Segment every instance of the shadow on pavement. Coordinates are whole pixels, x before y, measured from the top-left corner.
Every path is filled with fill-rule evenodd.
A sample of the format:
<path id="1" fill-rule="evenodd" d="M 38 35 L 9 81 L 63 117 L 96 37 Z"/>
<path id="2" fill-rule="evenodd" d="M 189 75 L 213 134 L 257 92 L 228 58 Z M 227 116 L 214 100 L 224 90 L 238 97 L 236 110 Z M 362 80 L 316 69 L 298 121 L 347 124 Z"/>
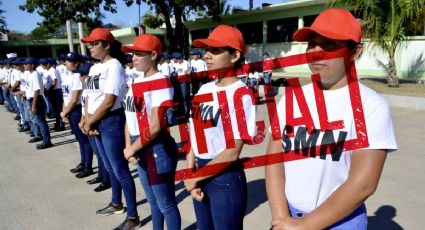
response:
<path id="1" fill-rule="evenodd" d="M 250 213 L 261 204 L 267 201 L 267 196 L 265 188 L 265 180 L 263 179 L 259 179 L 252 181 L 248 182 L 247 186 L 248 190 L 248 198 L 247 209 L 245 215 L 247 215 Z"/>
<path id="2" fill-rule="evenodd" d="M 379 207 L 374 216 L 368 216 L 368 229 L 373 230 L 388 230 L 386 229 L 395 230 L 402 230 L 403 228 L 397 223 L 392 219 L 396 216 L 397 209 L 390 205 L 382 205 L 384 206 Z"/>
<path id="3" fill-rule="evenodd" d="M 58 146 L 72 143 L 77 142 L 77 140 L 75 139 L 72 139 L 68 140 L 59 142 L 53 143 L 53 147 L 54 147 Z"/>

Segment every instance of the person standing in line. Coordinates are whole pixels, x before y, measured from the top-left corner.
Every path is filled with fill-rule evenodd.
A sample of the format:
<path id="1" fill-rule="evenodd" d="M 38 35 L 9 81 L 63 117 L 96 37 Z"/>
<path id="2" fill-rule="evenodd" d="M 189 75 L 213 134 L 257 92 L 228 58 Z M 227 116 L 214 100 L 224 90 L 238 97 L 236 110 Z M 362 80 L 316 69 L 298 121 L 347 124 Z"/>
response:
<path id="1" fill-rule="evenodd" d="M 265 167 L 266 188 L 272 216 L 272 229 L 276 230 L 287 229 L 348 229 L 367 230 L 367 215 L 364 203 L 376 190 L 386 157 L 388 152 L 396 150 L 397 146 L 395 140 L 393 126 L 388 104 L 382 96 L 360 83 L 353 82 L 349 83 L 346 71 L 350 71 L 361 51 L 361 24 L 348 10 L 338 9 L 328 9 L 319 14 L 310 27 L 301 28 L 293 34 L 294 41 L 308 42 L 306 53 L 309 67 L 312 73 L 320 75 L 320 81 L 305 85 L 301 88 L 308 108 L 311 112 L 311 120 L 314 130 L 308 135 L 323 145 L 328 144 L 325 150 L 330 149 L 330 155 L 325 152 L 316 153 L 314 145 L 307 152 L 310 156 L 302 159 L 272 164 Z M 306 132 L 306 125 L 291 125 L 285 118 L 286 109 L 290 106 L 285 103 L 287 99 L 282 98 L 277 107 L 278 116 L 282 140 L 276 140 L 270 139 L 267 154 L 281 153 L 283 151 L 296 151 L 295 147 L 287 143 L 295 141 L 293 135 L 288 135 L 288 129 L 292 133 Z M 344 150 L 342 146 L 346 141 L 357 138 L 357 126 L 350 101 L 349 84 L 358 84 L 359 88 L 369 147 L 352 150 Z M 325 129 L 316 110 L 317 104 L 315 88 L 320 86 L 319 90 L 323 90 L 324 101 L 330 121 L 341 122 L 342 126 L 334 130 L 320 131 Z M 290 158 L 292 153 L 282 154 L 283 159 Z M 300 112 L 296 112 L 295 117 L 300 116 Z M 337 135 L 338 143 L 334 142 Z M 330 59 L 326 56 L 335 57 Z"/>
<path id="2" fill-rule="evenodd" d="M 268 52 L 264 52 L 263 55 L 263 74 L 264 86 L 265 94 L 268 96 L 274 96 L 274 93 L 273 88 L 271 82 L 272 75 L 272 71 L 274 68 L 274 63 L 270 56 Z"/>
<path id="3" fill-rule="evenodd" d="M 62 109 L 63 99 L 61 83 L 61 77 L 58 70 L 56 70 L 55 66 L 57 61 L 53 59 L 41 58 L 40 63 L 44 69 L 47 76 L 50 76 L 51 81 L 50 94 L 50 98 L 52 109 L 51 115 L 55 118 L 55 123 L 52 129 L 56 131 L 61 131 L 65 130 L 64 125 L 60 116 Z"/>
<path id="4" fill-rule="evenodd" d="M 209 229 L 233 230 L 238 229 L 243 229 L 243 221 L 247 205 L 247 186 L 245 173 L 239 159 L 244 143 L 248 139 L 247 135 L 256 136 L 256 112 L 254 99 L 247 94 L 243 96 L 238 101 L 234 100 L 240 92 L 250 92 L 236 75 L 237 70 L 241 68 L 244 62 L 244 54 L 246 50 L 245 42 L 241 32 L 236 28 L 225 25 L 218 25 L 206 39 L 198 39 L 193 42 L 194 47 L 204 47 L 206 51 L 204 56 L 209 72 L 209 78 L 214 80 L 202 86 L 195 97 L 193 106 L 196 106 L 197 97 L 212 95 L 212 100 L 199 102 L 199 108 L 193 107 L 190 122 L 190 138 L 192 147 L 186 158 L 188 169 L 194 170 L 197 176 L 184 181 L 186 189 L 191 192 L 195 211 L 198 229 L 202 230 Z M 205 138 L 200 138 L 196 133 L 197 129 L 207 126 L 203 131 Z M 237 119 L 241 113 L 245 113 L 245 120 Z M 222 100 L 224 94 L 228 101 Z M 242 123 L 245 129 L 238 125 Z M 227 126 L 231 122 L 231 127 Z"/>
<path id="5" fill-rule="evenodd" d="M 52 107 L 50 97 L 50 92 L 52 79 L 50 75 L 48 74 L 46 70 L 41 63 L 38 63 L 38 65 L 36 68 L 36 70 L 42 77 L 44 89 L 43 97 L 45 101 L 46 106 L 46 110 L 45 111 L 47 116 L 50 118 L 52 117 Z M 44 58 L 40 58 L 39 61 L 45 59 L 43 60 L 48 60 Z"/>
<path id="6" fill-rule="evenodd" d="M 87 181 L 87 184 L 91 184 L 89 185 L 100 183 L 94 190 L 96 192 L 100 192 L 110 188 L 111 186 L 109 173 L 106 170 L 101 156 L 97 148 L 94 136 L 88 136 L 89 141 L 93 150 L 96 155 L 98 164 L 98 170 L 97 177 Z M 81 113 L 82 111 L 81 121 L 80 119 L 79 126 L 81 130 L 83 125 L 86 119 L 87 109 L 86 103 L 87 99 L 86 91 L 84 90 L 86 87 L 86 80 L 90 74 L 90 71 L 96 72 L 95 68 L 102 65 L 96 64 L 89 62 L 81 65 L 76 72 L 80 74 L 80 80 L 83 85 L 83 92 L 81 98 L 82 108 Z M 72 170 L 76 171 L 80 171 L 83 166 L 78 166 Z"/>
<path id="7" fill-rule="evenodd" d="M 122 101 L 126 92 L 126 76 L 124 68 L 126 61 L 125 55 L 121 50 L 121 43 L 115 39 L 111 32 L 105 28 L 94 28 L 88 37 L 84 37 L 81 41 L 89 45 L 90 52 L 93 57 L 100 60 L 100 67 L 93 69 L 98 72 L 90 72 L 90 76 L 86 79 L 87 111 L 87 119 L 83 120 L 82 129 L 83 133 L 91 135 L 95 135 L 95 140 L 97 148 L 102 157 L 105 167 L 109 173 L 112 189 L 112 199 L 108 206 L 97 211 L 96 214 L 104 216 L 121 213 L 125 211 L 122 201 L 122 192 L 123 190 L 127 206 L 127 218 L 115 229 L 133 229 L 140 225 L 140 221 L 137 213 L 136 200 L 136 193 L 134 181 L 129 169 L 127 160 L 124 158 L 123 151 L 125 144 L 125 137 L 124 133 L 125 123 L 125 116 Z"/>
<path id="8" fill-rule="evenodd" d="M 29 106 L 31 109 L 31 119 L 33 126 L 35 130 L 33 130 L 35 137 L 29 141 L 31 143 L 42 140 L 43 142 L 36 145 L 36 148 L 40 150 L 52 147 L 50 133 L 47 122 L 45 118 L 45 112 L 46 106 L 43 98 L 44 88 L 42 83 L 42 79 L 38 72 L 35 70 L 38 60 L 30 57 L 31 58 L 26 58 L 23 62 L 25 71 L 29 71 L 28 86 L 26 92 L 26 96 L 28 100 Z"/>
<path id="9" fill-rule="evenodd" d="M 194 50 L 189 54 L 191 55 L 190 66 L 190 73 L 195 73 L 200 72 L 207 71 L 207 67 L 205 61 L 201 59 L 202 54 L 200 50 Z M 198 91 L 200 87 L 204 84 L 208 82 L 208 79 L 205 77 L 198 76 L 194 77 L 191 77 L 191 88 L 192 90 L 191 95 L 195 95 Z"/>
<path id="10" fill-rule="evenodd" d="M 175 173 L 177 165 L 177 161 L 178 149 L 175 141 L 167 130 L 167 111 L 172 106 L 173 92 L 173 87 L 150 90 L 153 86 L 158 84 L 167 85 L 166 82 L 171 86 L 170 80 L 157 70 L 158 62 L 161 57 L 162 45 L 160 40 L 153 35 L 148 34 L 144 34 L 137 37 L 133 46 L 123 46 L 123 52 L 133 52 L 133 62 L 136 70 L 144 72 L 144 77 L 137 78 L 128 92 L 124 101 L 126 113 L 126 147 L 124 150 L 124 157 L 131 162 L 138 157 L 137 169 L 140 180 L 151 208 L 152 221 L 154 230 L 160 230 L 164 229 L 164 219 L 168 230 L 177 230 L 181 228 L 181 219 L 175 196 Z M 136 101 L 140 101 L 132 91 L 138 87 L 139 83 L 144 83 L 149 90 L 143 94 L 143 104 L 137 106 Z M 137 118 L 136 111 L 138 106 L 142 107 L 141 113 L 146 113 L 149 124 L 139 124 Z M 149 160 L 151 156 L 155 157 L 153 163 Z M 154 83 L 160 80 L 165 80 L 160 83 Z M 145 127 L 138 127 L 141 125 Z M 148 140 L 141 140 L 145 138 Z"/>
<path id="11" fill-rule="evenodd" d="M 72 52 L 67 54 L 65 65 L 69 73 L 68 76 L 62 79 L 62 83 L 63 107 L 62 111 L 60 115 L 63 120 L 69 122 L 72 132 L 75 136 L 79 144 L 80 152 L 80 165 L 81 170 L 70 171 L 76 173 L 76 178 L 83 178 L 93 174 L 92 166 L 93 154 L 93 150 L 87 136 L 81 132 L 78 125 L 81 119 L 82 114 L 81 95 L 83 87 L 80 78 L 80 74 L 75 72 L 78 68 L 82 60 L 79 54 Z"/>

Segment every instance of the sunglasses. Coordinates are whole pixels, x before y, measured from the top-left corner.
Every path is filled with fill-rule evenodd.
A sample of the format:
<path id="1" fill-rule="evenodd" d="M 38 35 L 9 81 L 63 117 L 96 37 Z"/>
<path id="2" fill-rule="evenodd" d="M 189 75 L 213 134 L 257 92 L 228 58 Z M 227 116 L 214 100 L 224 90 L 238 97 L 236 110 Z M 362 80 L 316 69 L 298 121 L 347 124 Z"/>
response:
<path id="1" fill-rule="evenodd" d="M 86 45 L 90 48 L 91 47 L 94 47 L 100 44 L 102 42 L 100 41 L 95 41 L 94 42 L 90 42 Z"/>

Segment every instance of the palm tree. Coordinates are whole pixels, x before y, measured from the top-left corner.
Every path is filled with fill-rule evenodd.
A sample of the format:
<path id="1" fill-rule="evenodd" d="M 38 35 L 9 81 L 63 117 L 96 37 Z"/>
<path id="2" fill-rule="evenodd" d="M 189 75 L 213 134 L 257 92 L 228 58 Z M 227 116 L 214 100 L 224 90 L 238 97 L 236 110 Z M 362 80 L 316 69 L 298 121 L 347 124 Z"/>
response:
<path id="1" fill-rule="evenodd" d="M 425 0 L 331 0 L 329 4 L 330 7 L 337 6 L 354 10 L 357 15 L 362 19 L 362 26 L 363 34 L 365 37 L 370 39 L 371 45 L 377 47 L 388 54 L 389 58 L 388 65 L 388 81 L 389 87 L 399 87 L 399 83 L 395 63 L 395 55 L 397 47 L 406 39 L 406 31 L 409 29 L 423 28 L 425 12 Z"/>

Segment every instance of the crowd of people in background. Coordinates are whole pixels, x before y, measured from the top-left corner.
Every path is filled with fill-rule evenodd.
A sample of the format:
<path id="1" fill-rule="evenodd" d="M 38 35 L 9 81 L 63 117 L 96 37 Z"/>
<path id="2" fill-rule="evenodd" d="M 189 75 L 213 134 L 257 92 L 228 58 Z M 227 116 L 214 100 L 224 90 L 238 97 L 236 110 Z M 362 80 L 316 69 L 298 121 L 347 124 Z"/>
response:
<path id="1" fill-rule="evenodd" d="M 99 184 L 94 191 L 99 192 L 111 188 L 111 196 L 104 206 L 95 211 L 97 215 L 105 216 L 127 212 L 126 218 L 116 229 L 131 230 L 141 226 L 136 203 L 136 187 L 128 163 L 135 164 L 151 212 L 153 229 L 181 229 L 181 217 L 175 195 L 175 180 L 179 149 L 168 129 L 173 125 L 187 123 L 190 131 L 190 149 L 186 154 L 186 167 L 195 176 L 184 179 L 184 186 L 191 193 L 198 229 L 242 229 L 248 198 L 246 177 L 240 158 L 244 144 L 256 134 L 256 99 L 245 95 L 238 98 L 240 91 L 258 97 L 259 82 L 265 82 L 265 96 L 274 96 L 271 84 L 273 65 L 269 53 L 264 53 L 262 72 L 245 64 L 246 44 L 240 31 L 232 26 L 218 25 L 206 39 L 196 39 L 192 45 L 197 48 L 204 48 L 204 53 L 197 49 L 191 51 L 188 61 L 180 51 L 165 55 L 163 45 L 157 37 L 147 34 L 139 35 L 132 45 L 122 45 L 106 28 L 97 28 L 81 40 L 90 50 L 90 58 L 73 52 L 54 58 L 17 57 L 13 53 L 0 62 L 1 104 L 14 115 L 19 131 L 29 135 L 28 143 L 41 142 L 35 146 L 40 150 L 52 147 L 50 132 L 64 131 L 69 126 L 79 145 L 80 163 L 70 170 L 78 179 L 93 175 L 93 156 L 97 157 L 98 169 L 97 176 L 86 183 Z M 387 103 L 370 89 L 361 85 L 360 92 L 364 100 L 365 116 L 370 146 L 364 149 L 344 152 L 341 161 L 336 162 L 329 155 L 323 159 L 322 154 L 305 159 L 266 166 L 266 185 L 272 216 L 272 229 L 322 229 L 330 226 L 334 229 L 366 229 L 367 217 L 363 202 L 376 188 L 387 152 L 397 149 Z M 347 63 L 352 64 L 361 48 L 361 35 L 360 24 L 348 11 L 332 9 L 321 13 L 311 27 L 299 30 L 294 35 L 294 40 L 308 42 L 307 52 L 341 52 L 351 57 Z M 313 73 L 321 73 L 323 90 L 331 100 L 330 119 L 342 118 L 347 126 L 343 127 L 350 137 L 356 134 L 351 126 L 353 118 L 343 112 L 351 110 L 339 99 L 349 95 L 343 91 L 347 86 L 344 62 L 339 59 L 329 60 L 317 57 L 309 66 Z M 278 103 L 278 118 L 282 137 L 286 131 L 285 99 Z M 285 146 L 282 140 L 270 139 L 267 154 L 280 153 Z M 311 105 L 315 103 L 313 84 L 301 87 L 307 91 L 305 100 Z M 333 21 L 334 32 L 323 29 L 330 18 L 340 18 Z M 50 128 L 45 118 L 54 120 L 54 125 Z M 244 119 L 237 119 L 242 112 Z M 350 21 L 346 26 L 340 22 Z M 160 87 L 155 82 L 162 82 Z M 315 121 L 319 120 L 314 113 Z"/>

